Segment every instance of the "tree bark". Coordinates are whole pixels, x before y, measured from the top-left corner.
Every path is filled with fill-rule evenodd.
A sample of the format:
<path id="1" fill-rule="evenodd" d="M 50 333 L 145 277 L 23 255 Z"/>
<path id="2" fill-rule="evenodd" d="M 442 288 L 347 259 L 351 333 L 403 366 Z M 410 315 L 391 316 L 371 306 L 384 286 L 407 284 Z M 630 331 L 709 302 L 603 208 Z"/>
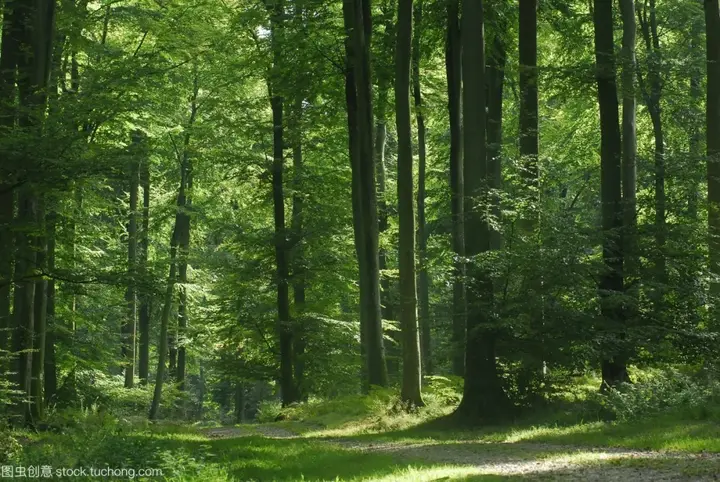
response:
<path id="1" fill-rule="evenodd" d="M 30 408 L 33 422 L 42 419 L 44 406 L 43 395 L 43 372 L 45 360 L 46 326 L 47 292 L 47 280 L 43 277 L 36 279 L 33 305 L 34 313 L 33 348 L 31 374 L 30 399 L 32 404 Z M 39 232 L 33 236 L 33 242 L 36 253 L 36 268 L 42 272 L 47 270 L 47 240 L 45 230 L 45 201 L 44 196 L 38 196 L 38 202 L 37 225 Z"/>
<path id="2" fill-rule="evenodd" d="M 366 264 L 361 270 L 361 317 L 365 313 L 365 321 L 360 323 L 364 328 L 365 361 L 367 380 L 366 386 L 387 386 L 387 370 L 384 351 L 380 294 L 377 198 L 373 149 L 372 92 L 370 69 L 370 9 L 369 0 L 344 0 L 343 13 L 350 31 L 357 112 L 358 168 L 359 179 L 358 186 L 362 241 L 355 246 L 364 251 L 358 262 Z"/>
<path id="3" fill-rule="evenodd" d="M 647 87 L 639 70 L 638 75 L 644 99 L 650 115 L 653 128 L 654 142 L 655 215 L 654 230 L 655 243 L 654 262 L 656 281 L 659 287 L 654 296 L 654 301 L 656 312 L 660 313 L 663 288 L 667 281 L 665 253 L 666 235 L 665 153 L 664 136 L 661 105 L 663 84 L 661 76 L 662 68 L 662 62 L 658 32 L 655 0 L 649 0 L 649 13 L 648 2 L 644 2 L 643 9 L 637 13 L 647 53 Z"/>
<path id="4" fill-rule="evenodd" d="M 304 243 L 304 172 L 302 142 L 302 96 L 296 96 L 293 111 L 293 137 L 293 188 L 291 229 L 293 234 L 292 259 L 293 271 L 293 297 L 295 317 L 293 325 L 294 335 L 293 339 L 294 343 L 294 373 L 297 393 L 300 400 L 307 400 L 307 389 L 305 377 L 306 322 L 305 315 L 306 293 L 306 273 Z"/>
<path id="5" fill-rule="evenodd" d="M 284 132 L 283 119 L 282 72 L 283 26 L 282 22 L 284 2 L 280 0 L 274 2 L 271 12 L 271 37 L 273 56 L 273 65 L 269 84 L 270 88 L 273 123 L 273 146 L 272 185 L 274 212 L 277 299 L 278 318 L 277 329 L 280 352 L 280 386 L 283 407 L 298 401 L 293 371 L 293 333 L 290 315 L 288 243 L 285 222 L 285 213 L 283 183 L 284 159 Z"/>
<path id="6" fill-rule="evenodd" d="M 627 278 L 637 276 L 639 265 L 639 259 L 637 251 L 636 174 L 636 160 L 637 146 L 635 81 L 636 61 L 635 47 L 636 39 L 635 0 L 621 0 L 620 5 L 623 23 L 622 56 L 622 97 L 623 101 L 622 134 L 622 195 L 624 211 L 623 224 L 624 224 L 623 241 L 625 256 L 625 274 Z"/>
<path id="7" fill-rule="evenodd" d="M 128 243 L 127 271 L 128 283 L 125 296 L 127 306 L 127 317 L 122 326 L 122 349 L 121 353 L 125 369 L 124 388 L 132 388 L 134 384 L 134 372 L 135 338 L 137 314 L 137 278 L 138 274 L 137 263 L 137 255 L 138 237 L 137 220 L 140 161 L 137 156 L 137 145 L 141 142 L 141 138 L 137 133 L 133 133 L 130 151 L 129 168 L 130 175 L 129 184 L 129 208 L 127 229 Z"/>
<path id="8" fill-rule="evenodd" d="M 463 377 L 465 369 L 464 347 L 467 310 L 465 277 L 464 206 L 464 189 L 461 110 L 461 41 L 459 19 L 459 0 L 449 0 L 447 14 L 447 33 L 445 57 L 448 97 L 448 107 L 450 130 L 450 157 L 449 161 L 451 200 L 452 232 L 452 240 L 454 256 L 453 269 L 452 354 L 452 374 Z"/>
<path id="9" fill-rule="evenodd" d="M 147 385 L 149 376 L 150 321 L 150 304 L 151 298 L 147 267 L 148 262 L 149 230 L 150 182 L 150 161 L 143 149 L 140 171 L 140 181 L 143 192 L 143 206 L 139 245 L 139 252 L 138 271 L 141 282 L 139 294 L 140 298 L 139 317 L 139 340 L 138 373 L 141 385 Z"/>
<path id="10" fill-rule="evenodd" d="M 520 125 L 520 155 L 523 161 L 523 174 L 530 198 L 533 202 L 537 202 L 537 192 L 539 176 L 538 165 L 539 143 L 538 112 L 538 82 L 537 59 L 537 0 L 519 0 L 519 89 L 521 94 L 519 119 Z M 534 229 L 538 216 L 534 213 L 527 223 L 529 229 Z"/>
<path id="11" fill-rule="evenodd" d="M 501 219 L 501 215 L 499 191 L 502 186 L 502 151 L 503 129 L 502 123 L 503 107 L 503 98 L 505 75 L 505 67 L 507 56 L 504 35 L 500 28 L 493 35 L 488 57 L 487 86 L 488 97 L 487 102 L 488 107 L 487 116 L 487 166 L 490 182 L 493 226 L 499 226 Z M 500 229 L 493 227 L 490 232 L 490 250 L 498 250 L 502 249 L 502 234 Z"/>
<path id="12" fill-rule="evenodd" d="M 47 282 L 46 333 L 45 337 L 44 378 L 44 400 L 46 407 L 53 401 L 57 392 L 57 372 L 55 352 L 56 328 L 55 311 L 55 306 L 56 286 L 54 278 L 51 277 Z M 47 216 L 46 222 L 47 236 L 47 271 L 52 275 L 55 271 L 57 213 L 51 208 Z"/>
<path id="13" fill-rule="evenodd" d="M 413 0 L 398 0 L 398 25 L 396 51 L 395 103 L 398 140 L 398 166 L 397 185 L 399 228 L 399 245 L 400 325 L 402 330 L 403 350 L 403 374 L 400 400 L 412 406 L 424 406 L 421 394 L 421 365 L 417 313 L 415 266 L 415 230 L 413 200 L 413 167 L 410 98 L 410 73 L 412 34 Z"/>
<path id="14" fill-rule="evenodd" d="M 477 205 L 488 203 L 488 187 L 493 185 L 487 163 L 485 139 L 486 127 L 486 87 L 483 0 L 473 0 L 463 5 L 462 28 L 462 71 L 463 87 L 464 140 L 465 222 L 466 255 L 474 260 L 468 267 L 468 285 L 467 289 L 468 311 L 466 334 L 465 367 L 465 381 L 462 401 L 456 413 L 462 417 L 471 421 L 490 420 L 505 415 L 509 402 L 500 381 L 495 352 L 495 330 L 491 313 L 493 305 L 493 286 L 488 271 L 481 266 L 478 258 L 490 249 L 490 231 L 485 210 Z"/>
<path id="15" fill-rule="evenodd" d="M 709 254 L 709 267 L 711 272 L 716 274 L 720 272 L 720 130 L 720 0 L 705 0 L 705 12 L 707 63 L 707 87 L 706 116 L 707 156 L 708 208 Z M 720 282 L 711 282 L 711 295 L 720 296 Z M 720 324 L 720 311 L 716 308 L 713 314 L 713 325 L 716 329 Z"/>
<path id="16" fill-rule="evenodd" d="M 179 292 L 178 319 L 178 338 L 179 342 L 177 360 L 177 368 L 176 379 L 179 390 L 185 390 L 186 366 L 186 338 L 188 322 L 188 306 L 186 285 L 188 281 L 187 271 L 191 232 L 191 220 L 190 213 L 192 209 L 193 175 L 193 165 L 190 149 L 191 131 L 196 121 L 198 109 L 197 99 L 199 92 L 199 81 L 197 71 L 195 66 L 192 95 L 190 105 L 190 116 L 184 137 L 182 159 L 182 164 L 186 181 L 186 192 L 185 201 L 180 212 L 180 219 L 181 223 L 179 232 L 178 247 L 179 282 L 181 286 Z"/>
<path id="17" fill-rule="evenodd" d="M 429 291 L 430 282 L 428 277 L 427 264 L 427 236 L 425 208 L 426 188 L 426 163 L 427 163 L 425 118 L 421 92 L 420 71 L 421 49 L 420 43 L 422 22 L 422 0 L 418 0 L 414 10 L 414 31 L 412 53 L 412 71 L 413 93 L 418 133 L 418 177 L 417 210 L 418 225 L 417 230 L 418 256 L 417 288 L 418 304 L 418 318 L 421 329 L 421 356 L 424 374 L 433 374 L 433 369 Z"/>
<path id="18" fill-rule="evenodd" d="M 623 314 L 618 302 L 612 298 L 623 293 L 623 255 L 620 236 L 623 223 L 623 208 L 621 198 L 621 144 L 613 37 L 613 7 L 612 0 L 594 0 L 594 11 L 596 71 L 600 112 L 601 144 L 601 188 L 603 247 L 603 259 L 606 269 L 599 282 L 599 289 L 601 297 L 601 309 L 604 320 L 604 329 L 610 334 L 611 342 L 602 347 L 602 379 L 603 387 L 610 387 L 629 380 L 626 366 L 627 348 L 620 344 L 624 328 Z"/>

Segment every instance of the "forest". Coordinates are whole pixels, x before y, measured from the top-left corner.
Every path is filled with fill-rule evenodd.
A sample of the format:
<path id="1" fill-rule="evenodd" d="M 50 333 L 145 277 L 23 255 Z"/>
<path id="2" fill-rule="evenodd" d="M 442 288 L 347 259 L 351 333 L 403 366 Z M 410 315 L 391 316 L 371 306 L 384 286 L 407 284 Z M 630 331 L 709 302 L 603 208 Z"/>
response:
<path id="1" fill-rule="evenodd" d="M 716 480 L 720 473 L 720 30 L 719 0 L 1 0 L 0 79 L 0 476 L 70 480 L 410 481 L 453 480 Z"/>

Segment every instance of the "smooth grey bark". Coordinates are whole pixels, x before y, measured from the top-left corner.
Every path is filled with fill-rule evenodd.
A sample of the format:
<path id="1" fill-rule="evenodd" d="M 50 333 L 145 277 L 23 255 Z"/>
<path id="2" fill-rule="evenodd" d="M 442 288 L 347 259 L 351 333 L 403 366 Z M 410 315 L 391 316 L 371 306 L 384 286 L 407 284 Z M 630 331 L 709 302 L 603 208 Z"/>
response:
<path id="1" fill-rule="evenodd" d="M 141 385 L 147 385 L 149 376 L 150 321 L 150 306 L 151 298 L 147 268 L 149 241 L 149 223 L 150 189 L 151 184 L 149 159 L 143 149 L 140 170 L 140 182 L 143 193 L 143 209 L 142 207 L 139 247 L 138 274 L 141 281 L 139 296 L 140 303 L 138 317 L 139 332 L 138 357 L 138 374 Z"/>
<path id="2" fill-rule="evenodd" d="M 44 403 L 47 407 L 54 399 L 58 389 L 57 378 L 57 371 L 55 351 L 56 329 L 55 310 L 56 286 L 55 280 L 51 275 L 55 272 L 56 246 L 56 238 L 57 214 L 51 207 L 46 219 L 47 245 L 47 270 L 51 277 L 47 282 L 46 321 L 45 350 L 43 374 Z"/>
<path id="3" fill-rule="evenodd" d="M 414 9 L 414 32 L 412 46 L 412 74 L 413 94 L 418 135 L 418 180 L 417 203 L 417 235 L 418 257 L 417 283 L 418 319 L 421 331 L 421 354 L 423 374 L 433 374 L 433 365 L 431 335 L 430 304 L 429 295 L 430 282 L 427 269 L 427 243 L 428 237 L 425 211 L 427 158 L 425 116 L 422 98 L 420 76 L 422 17 L 423 0 L 418 0 Z"/>
<path id="4" fill-rule="evenodd" d="M 344 0 L 343 8 L 346 30 L 349 34 L 351 47 L 350 54 L 354 81 L 356 122 L 357 156 L 356 172 L 357 205 L 361 227 L 354 232 L 362 236 L 361 241 L 356 241 L 356 249 L 363 251 L 362 256 L 358 256 L 358 262 L 365 265 L 360 268 L 361 312 L 361 338 L 364 348 L 366 382 L 364 386 L 387 386 L 387 371 L 384 348 L 380 296 L 380 291 L 377 199 L 373 147 L 372 88 L 370 70 L 370 38 L 371 24 L 369 0 Z"/>
<path id="5" fill-rule="evenodd" d="M 463 4 L 462 25 L 462 71 L 463 89 L 465 212 L 465 242 L 466 254 L 471 261 L 467 268 L 468 285 L 467 290 L 468 309 L 466 335 L 465 368 L 463 398 L 456 412 L 460 417 L 475 422 L 482 420 L 494 420 L 506 414 L 509 402 L 500 380 L 495 352 L 495 335 L 491 312 L 493 305 L 493 286 L 488 271 L 480 265 L 482 254 L 490 249 L 490 230 L 487 217 L 488 189 L 492 182 L 487 163 L 487 153 L 485 141 L 486 125 L 486 88 L 484 22 L 483 1 L 472 0 Z"/>
<path id="6" fill-rule="evenodd" d="M 276 327 L 280 353 L 280 384 L 282 404 L 286 406 L 297 401 L 296 383 L 294 379 L 293 332 L 290 314 L 289 285 L 289 260 L 287 232 L 285 222 L 284 192 L 283 187 L 284 161 L 284 127 L 283 123 L 284 111 L 284 100 L 282 89 L 283 43 L 284 37 L 283 12 L 284 2 L 280 0 L 273 3 L 270 11 L 271 27 L 271 40 L 273 56 L 273 64 L 269 84 L 271 99 L 273 130 L 272 192 L 273 196 L 276 270 L 278 320 Z"/>
<path id="7" fill-rule="evenodd" d="M 424 406 L 421 391 L 421 369 L 419 332 L 418 328 L 415 267 L 415 225 L 413 199 L 413 166 L 410 97 L 410 74 L 412 35 L 413 0 L 398 0 L 398 26 L 396 48 L 395 104 L 398 141 L 398 170 L 397 181 L 399 232 L 399 264 L 400 306 L 399 319 L 402 332 L 403 350 L 403 373 L 401 391 L 401 401 L 412 406 Z"/>
<path id="8" fill-rule="evenodd" d="M 538 167 L 539 142 L 538 111 L 538 78 L 537 55 L 537 0 L 519 0 L 519 82 L 520 98 L 519 129 L 520 137 L 519 142 L 520 154 L 523 165 L 523 176 L 529 197 L 533 202 L 537 202 L 539 174 Z M 537 223 L 537 213 L 533 212 L 530 218 L 524 221 L 528 230 L 534 230 Z"/>
<path id="9" fill-rule="evenodd" d="M 623 255 L 621 241 L 621 232 L 623 225 L 623 209 L 621 197 L 621 142 L 613 36 L 613 0 L 594 0 L 594 25 L 596 68 L 600 114 L 601 142 L 601 188 L 603 247 L 603 259 L 606 269 L 601 278 L 598 286 L 601 297 L 601 311 L 605 321 L 605 328 L 614 340 L 602 346 L 602 387 L 612 387 L 629 380 L 626 366 L 627 358 L 627 348 L 619 345 L 623 335 L 624 319 L 623 311 L 617 302 L 613 297 L 621 294 L 624 288 L 623 277 Z"/>
<path id="10" fill-rule="evenodd" d="M 450 131 L 450 156 L 449 161 L 452 227 L 452 242 L 454 255 L 453 274 L 452 352 L 452 374 L 463 377 L 465 368 L 464 346 L 467 311 L 465 277 L 464 208 L 464 189 L 461 116 L 461 42 L 459 18 L 459 0 L 449 0 L 447 12 L 447 34 L 445 52 L 445 57 L 448 97 L 448 108 Z"/>
<path id="11" fill-rule="evenodd" d="M 138 269 L 137 265 L 138 231 L 137 224 L 140 160 L 137 156 L 137 146 L 141 141 L 141 137 L 133 132 L 129 155 L 129 204 L 128 221 L 126 229 L 128 238 L 127 273 L 127 285 L 125 299 L 127 306 L 126 318 L 122 326 L 122 347 L 121 354 L 124 365 L 124 388 L 132 388 L 134 384 L 135 337 L 138 307 L 137 302 L 137 283 Z"/>
<path id="12" fill-rule="evenodd" d="M 625 253 L 625 277 L 630 278 L 636 276 L 639 265 L 639 259 L 637 251 L 637 223 L 636 200 L 637 170 L 636 165 L 637 143 L 635 79 L 636 63 L 635 45 L 636 41 L 635 0 L 621 0 L 620 3 L 623 25 L 622 50 L 621 54 L 622 62 L 622 170 L 622 196 L 624 212 L 623 223 L 623 242 Z"/>
<path id="13" fill-rule="evenodd" d="M 293 175 L 292 186 L 293 190 L 292 203 L 292 216 L 291 227 L 293 240 L 292 251 L 292 277 L 294 312 L 294 335 L 293 339 L 294 373 L 297 393 L 300 400 L 306 400 L 308 394 L 305 376 L 306 324 L 306 265 L 304 245 L 304 198 L 305 192 L 302 132 L 302 98 L 297 95 L 293 109 Z"/>
<path id="14" fill-rule="evenodd" d="M 47 294 L 47 280 L 41 275 L 35 282 L 35 288 L 33 304 L 34 327 L 33 332 L 33 350 L 31 364 L 31 378 L 30 395 L 31 405 L 30 409 L 33 422 L 42 419 L 44 410 L 43 389 L 43 372 L 45 360 L 46 326 Z M 40 273 L 47 272 L 47 240 L 45 230 L 45 197 L 41 194 L 38 198 L 37 228 L 39 232 L 33 236 L 33 242 L 36 253 L 36 267 Z"/>
<path id="15" fill-rule="evenodd" d="M 720 123 L 720 0 L 705 0 L 706 50 L 707 54 L 706 113 L 708 205 L 709 263 L 711 273 L 720 273 Z M 720 283 L 712 282 L 710 286 L 711 294 L 717 297 L 720 293 Z M 720 310 L 715 309 L 713 315 L 713 327 L 720 326 Z"/>

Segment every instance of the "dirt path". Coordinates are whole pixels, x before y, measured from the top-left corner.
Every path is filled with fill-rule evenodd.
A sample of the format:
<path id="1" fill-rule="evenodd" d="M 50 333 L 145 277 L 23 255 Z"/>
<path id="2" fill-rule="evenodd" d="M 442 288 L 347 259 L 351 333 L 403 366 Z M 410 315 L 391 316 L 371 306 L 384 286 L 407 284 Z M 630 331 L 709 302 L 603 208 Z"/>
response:
<path id="1" fill-rule="evenodd" d="M 399 465 L 412 465 L 414 461 L 471 468 L 471 475 L 496 475 L 521 480 L 552 481 L 604 481 L 619 482 L 720 481 L 720 454 L 694 454 L 546 444 L 536 443 L 491 443 L 458 441 L 452 442 L 440 442 L 428 441 L 413 443 L 357 440 L 350 438 L 327 438 L 318 440 L 349 450 L 376 453 L 392 454 Z M 285 429 L 268 425 L 249 425 L 241 427 L 211 429 L 204 431 L 209 438 L 229 438 L 261 435 L 268 438 L 300 438 L 297 434 Z"/>

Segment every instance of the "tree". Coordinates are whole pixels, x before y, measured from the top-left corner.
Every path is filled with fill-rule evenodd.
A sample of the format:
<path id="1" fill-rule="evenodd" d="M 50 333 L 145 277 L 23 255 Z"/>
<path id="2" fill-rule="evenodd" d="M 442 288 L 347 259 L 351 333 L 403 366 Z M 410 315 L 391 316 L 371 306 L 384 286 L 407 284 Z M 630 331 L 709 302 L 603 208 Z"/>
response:
<path id="1" fill-rule="evenodd" d="M 423 2 L 419 0 L 414 9 L 414 32 L 412 46 L 412 72 L 413 94 L 418 134 L 418 159 L 417 228 L 418 256 L 419 260 L 417 278 L 418 318 L 421 331 L 421 355 L 424 373 L 429 374 L 433 373 L 430 315 L 429 291 L 430 285 L 428 274 L 427 242 L 428 234 L 426 224 L 426 185 L 427 157 L 425 117 L 421 91 L 420 71 L 422 22 Z"/>
<path id="2" fill-rule="evenodd" d="M 720 0 L 704 0 L 705 16 L 707 59 L 707 92 L 706 111 L 708 210 L 709 252 L 710 271 L 717 274 L 720 263 Z M 714 282 L 711 285 L 711 293 L 717 296 L 720 292 L 720 283 Z M 718 326 L 719 315 L 716 309 L 714 315 L 713 326 Z"/>
<path id="3" fill-rule="evenodd" d="M 278 332 L 280 355 L 280 382 L 283 407 L 297 401 L 296 387 L 293 371 L 293 333 L 290 316 L 288 243 L 285 224 L 285 203 L 283 190 L 284 150 L 284 135 L 283 116 L 284 98 L 282 94 L 282 78 L 283 58 L 282 53 L 284 36 L 283 32 L 284 2 L 275 0 L 271 12 L 271 37 L 273 61 L 270 83 L 271 102 L 273 121 L 273 146 L 272 185 L 274 212 L 276 264 L 277 272 L 277 286 Z"/>
<path id="4" fill-rule="evenodd" d="M 456 412 L 462 417 L 472 420 L 492 419 L 503 414 L 508 407 L 508 400 L 500 381 L 495 350 L 495 333 L 492 324 L 493 286 L 488 271 L 482 264 L 482 255 L 490 249 L 490 231 L 487 212 L 489 188 L 492 184 L 491 174 L 488 168 L 485 142 L 486 122 L 486 87 L 483 1 L 476 0 L 463 4 L 462 27 L 462 66 L 464 127 L 463 132 L 464 152 L 465 210 L 465 241 L 466 255 L 472 260 L 468 267 L 467 301 L 468 305 L 463 399 Z"/>
<path id="5" fill-rule="evenodd" d="M 149 372 L 150 328 L 150 305 L 151 299 L 147 269 L 149 244 L 149 222 L 150 192 L 151 179 L 150 174 L 150 163 L 143 149 L 140 170 L 140 182 L 143 193 L 143 204 L 141 220 L 138 269 L 139 277 L 142 282 L 140 292 L 140 303 L 138 317 L 139 337 L 138 352 L 138 373 L 141 385 L 148 384 Z"/>
<path id="6" fill-rule="evenodd" d="M 635 82 L 636 58 L 635 49 L 636 37 L 635 0 L 624 0 L 620 2 L 623 24 L 622 53 L 622 97 L 623 101 L 622 114 L 622 197 L 624 208 L 624 235 L 623 239 L 625 254 L 625 270 L 626 276 L 636 276 L 639 265 L 636 242 L 637 217 L 636 208 L 636 179 L 637 175 L 636 162 L 637 144 Z"/>
<path id="7" fill-rule="evenodd" d="M 612 387 L 629 380 L 626 367 L 627 349 L 620 341 L 623 324 L 623 311 L 618 298 L 623 291 L 623 255 L 620 236 L 622 227 L 623 211 L 621 199 L 621 142 L 616 83 L 616 73 L 613 40 L 613 9 L 611 0 L 594 0 L 594 12 L 596 72 L 600 113 L 601 141 L 601 188 L 603 247 L 603 259 L 606 269 L 599 282 L 602 313 L 606 330 L 610 331 L 615 347 L 605 346 L 602 363 L 602 382 L 604 387 Z"/>
<path id="8" fill-rule="evenodd" d="M 647 54 L 647 82 L 639 69 L 638 77 L 644 100 L 651 118 L 655 143 L 654 147 L 655 209 L 655 251 L 654 260 L 657 282 L 664 285 L 667 281 L 665 253 L 666 235 L 665 153 L 665 136 L 661 104 L 662 98 L 663 84 L 661 76 L 663 69 L 659 37 L 655 0 L 644 0 L 642 8 L 638 10 L 638 19 Z M 656 306 L 660 301 L 662 294 L 655 294 L 655 301 Z"/>
<path id="9" fill-rule="evenodd" d="M 537 0 L 520 0 L 519 5 L 519 80 L 520 102 L 519 124 L 520 140 L 519 144 L 520 154 L 523 164 L 523 175 L 530 194 L 530 199 L 536 201 L 539 176 L 538 165 L 539 141 L 538 116 L 538 84 L 537 61 Z M 532 230 L 537 221 L 534 214 L 527 227 Z"/>
<path id="10" fill-rule="evenodd" d="M 122 326 L 122 350 L 121 354 L 125 364 L 125 388 L 132 388 L 134 384 L 135 335 L 138 306 L 137 301 L 137 285 L 138 269 L 137 265 L 138 237 L 137 219 L 138 203 L 140 162 L 134 148 L 141 142 L 141 138 L 137 133 L 133 133 L 132 138 L 129 165 L 130 178 L 129 183 L 129 207 L 127 229 L 128 246 L 127 271 L 128 285 L 126 291 L 127 317 Z"/>
<path id="11" fill-rule="evenodd" d="M 413 165 L 410 102 L 410 75 L 413 9 L 413 0 L 398 0 L 398 25 L 396 49 L 395 101 L 398 138 L 398 178 L 397 182 L 398 198 L 399 234 L 400 302 L 400 323 L 402 331 L 403 349 L 403 380 L 401 394 L 403 402 L 416 406 L 424 406 L 421 394 L 421 366 L 417 311 L 415 264 L 415 229 L 413 201 Z"/>
<path id="12" fill-rule="evenodd" d="M 461 41 L 459 19 L 459 0 L 449 0 L 447 12 L 447 34 L 445 52 L 445 57 L 448 97 L 448 107 L 450 130 L 450 152 L 449 161 L 451 201 L 452 242 L 454 255 L 453 272 L 452 357 L 452 373 L 461 377 L 465 371 L 464 348 L 466 319 L 467 311 L 465 281 L 465 265 L 464 260 L 465 252 L 464 229 L 464 190 L 461 111 Z"/>
<path id="13" fill-rule="evenodd" d="M 366 388 L 372 385 L 387 386 L 387 368 L 385 363 L 380 298 L 379 271 L 377 199 L 373 147 L 372 99 L 370 69 L 370 8 L 368 0 L 343 0 L 343 13 L 346 31 L 349 36 L 349 42 L 346 46 L 346 54 L 352 67 L 352 73 L 348 76 L 354 81 L 352 87 L 346 85 L 349 127 L 354 116 L 355 130 L 350 126 L 351 164 L 354 158 L 353 184 L 356 191 L 355 224 L 356 246 L 360 268 L 361 338 L 363 344 L 366 369 Z M 349 93 L 348 88 L 355 91 Z"/>

